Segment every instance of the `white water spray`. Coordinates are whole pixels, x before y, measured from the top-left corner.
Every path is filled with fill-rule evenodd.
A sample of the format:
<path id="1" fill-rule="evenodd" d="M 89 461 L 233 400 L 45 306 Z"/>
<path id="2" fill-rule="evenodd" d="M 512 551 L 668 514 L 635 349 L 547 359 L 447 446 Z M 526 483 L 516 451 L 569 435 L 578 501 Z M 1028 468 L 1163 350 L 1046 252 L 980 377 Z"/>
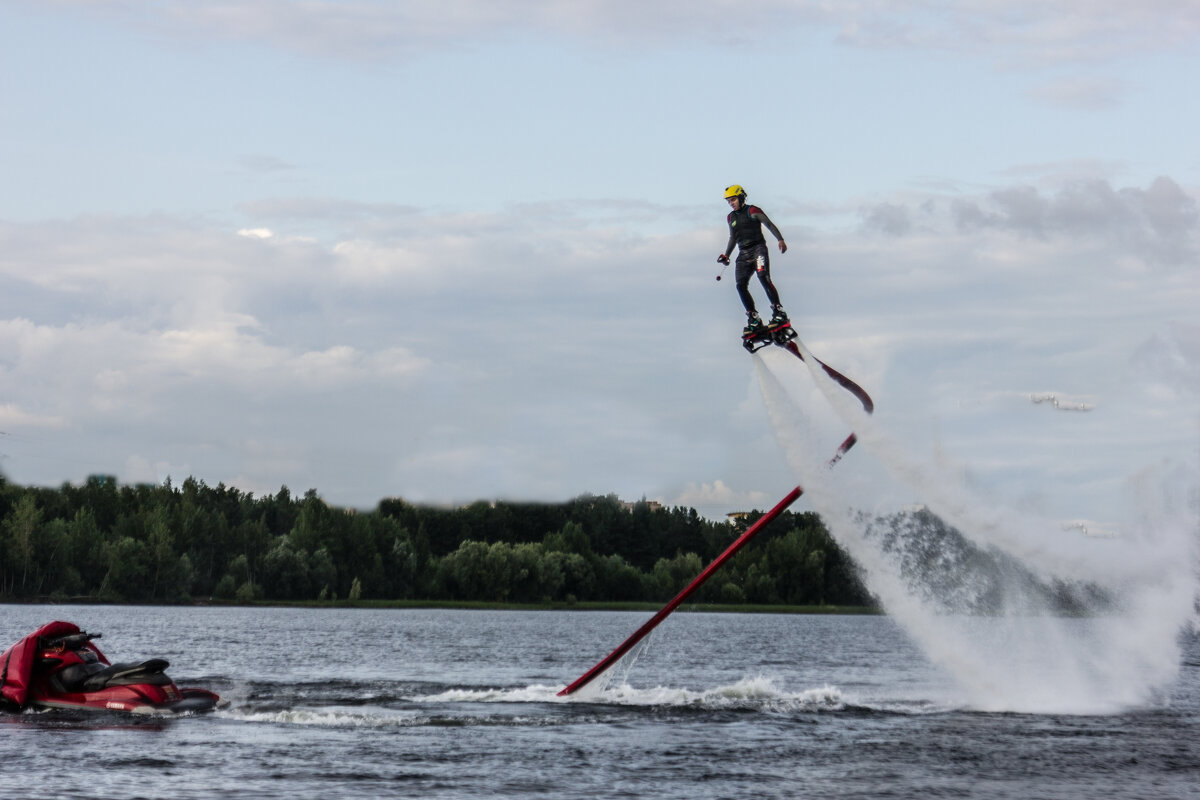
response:
<path id="1" fill-rule="evenodd" d="M 969 706 L 985 710 L 1057 713 L 1105 713 L 1160 702 L 1179 671 L 1179 635 L 1194 619 L 1199 590 L 1194 465 L 1149 469 L 1132 481 L 1136 514 L 1117 537 L 1101 539 L 1063 528 L 1063 523 L 1005 507 L 973 493 L 957 471 L 913 459 L 844 389 L 831 380 L 798 341 L 821 402 L 796 381 L 796 361 L 771 347 L 754 362 L 772 424 L 801 485 L 833 535 L 862 569 L 869 589 L 933 662 L 947 670 L 967 695 Z M 867 458 L 980 552 L 1007 566 L 983 574 L 970 562 L 936 546 L 931 553 L 919 524 L 900 525 L 863 511 L 873 489 L 857 479 L 855 461 Z M 822 467 L 830 446 L 819 438 L 845 436 L 845 429 L 831 433 L 812 421 L 830 406 L 859 437 L 860 446 L 835 473 Z M 905 557 L 914 542 L 926 546 L 920 558 Z M 1055 598 L 1071 598 L 1074 613 L 1067 616 Z M 977 601 L 987 596 L 989 613 L 980 615 Z"/>

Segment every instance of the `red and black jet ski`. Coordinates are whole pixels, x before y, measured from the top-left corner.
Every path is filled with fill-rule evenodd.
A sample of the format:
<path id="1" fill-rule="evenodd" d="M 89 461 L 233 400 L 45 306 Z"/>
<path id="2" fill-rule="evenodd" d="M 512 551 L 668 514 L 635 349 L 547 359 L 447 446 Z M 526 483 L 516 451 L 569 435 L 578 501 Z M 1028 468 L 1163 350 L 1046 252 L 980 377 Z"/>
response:
<path id="1" fill-rule="evenodd" d="M 43 626 L 8 648 L 0 658 L 0 700 L 11 709 L 40 708 L 78 708 L 145 713 L 175 713 L 207 711 L 225 704 L 216 693 L 199 688 L 180 688 L 163 672 L 169 665 L 165 659 L 153 659 L 138 663 L 111 663 L 93 642 L 101 634 L 88 634 L 72 623 L 57 620 Z"/>

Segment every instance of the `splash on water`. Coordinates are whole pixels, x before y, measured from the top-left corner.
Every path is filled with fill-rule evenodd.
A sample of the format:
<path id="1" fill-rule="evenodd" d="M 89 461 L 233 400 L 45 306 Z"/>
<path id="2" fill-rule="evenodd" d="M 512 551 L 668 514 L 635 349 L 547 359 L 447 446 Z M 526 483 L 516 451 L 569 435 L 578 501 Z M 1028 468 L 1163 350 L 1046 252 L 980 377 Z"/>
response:
<path id="1" fill-rule="evenodd" d="M 921 462 L 806 356 L 807 377 L 789 356 L 769 349 L 754 362 L 770 419 L 799 483 L 837 541 L 854 558 L 870 591 L 931 659 L 955 677 L 975 709 L 1043 713 L 1107 713 L 1161 703 L 1180 669 L 1180 633 L 1195 625 L 1197 600 L 1200 596 L 1195 453 L 1146 466 L 1124 481 L 1129 512 L 1119 524 L 1105 524 L 1103 536 L 1087 535 L 1087 525 L 1071 524 L 979 494 L 962 469 L 944 461 Z M 835 472 L 823 468 L 824 459 L 847 425 L 859 435 L 860 448 Z M 911 499 L 905 507 L 877 508 L 875 498 L 905 494 Z M 832 435 L 821 418 L 831 407 L 841 420 Z"/>
<path id="2" fill-rule="evenodd" d="M 663 707 L 687 707 L 714 710 L 785 711 L 841 710 L 844 706 L 843 694 L 836 688 L 828 686 L 797 692 L 785 692 L 770 677 L 743 678 L 733 684 L 698 690 L 674 687 L 635 687 L 623 682 L 613 682 L 605 691 L 592 693 L 585 699 L 575 695 L 564 697 L 557 696 L 558 687 L 541 685 L 504 689 L 456 689 L 420 698 L 423 703 L 591 703 L 626 706 Z"/>
<path id="3" fill-rule="evenodd" d="M 653 638 L 653 633 L 647 635 L 636 644 L 605 671 L 598 675 L 594 679 L 574 693 L 577 699 L 585 701 L 597 700 L 614 681 L 619 684 L 625 683 L 629 674 L 640 657 L 647 651 Z"/>
<path id="4" fill-rule="evenodd" d="M 295 725 L 320 727 L 389 728 L 424 727 L 435 722 L 431 716 L 377 706 L 351 707 L 324 706 L 309 708 L 297 708 L 255 711 L 236 709 L 216 713 L 218 717 L 250 723 Z"/>
<path id="5" fill-rule="evenodd" d="M 558 724 L 556 717 L 543 714 L 510 713 L 510 709 L 537 704 L 564 706 L 604 706 L 628 708 L 660 708 L 773 713 L 841 711 L 847 704 L 838 688 L 825 686 L 797 692 L 784 691 L 769 677 L 751 677 L 729 685 L 699 690 L 663 686 L 637 688 L 623 682 L 610 684 L 609 688 L 584 699 L 577 696 L 561 697 L 556 693 L 562 687 L 540 684 L 517 687 L 479 688 L 452 688 L 426 695 L 418 694 L 396 699 L 387 704 L 305 706 L 282 709 L 237 708 L 216 713 L 218 717 L 249 723 L 313 727 L 391 729 L 440 726 L 507 725 L 534 726 Z M 494 714 L 483 709 L 497 707 L 509 710 Z"/>

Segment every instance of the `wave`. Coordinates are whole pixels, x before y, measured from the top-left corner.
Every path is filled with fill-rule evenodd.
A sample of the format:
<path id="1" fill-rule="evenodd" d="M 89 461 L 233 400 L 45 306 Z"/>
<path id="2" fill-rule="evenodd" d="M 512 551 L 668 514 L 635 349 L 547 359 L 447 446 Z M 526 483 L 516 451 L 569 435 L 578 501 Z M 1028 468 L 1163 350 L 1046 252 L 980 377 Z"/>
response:
<path id="1" fill-rule="evenodd" d="M 743 679 L 730 685 L 700 690 L 670 687 L 636 688 L 624 683 L 612 686 L 584 700 L 572 697 L 558 697 L 561 686 L 534 685 L 510 689 L 453 689 L 429 696 L 414 698 L 419 703 L 544 703 L 689 708 L 720 710 L 807 711 L 839 710 L 845 706 L 839 689 L 828 686 L 797 692 L 787 692 L 777 687 L 772 679 L 764 677 Z"/>
<path id="2" fill-rule="evenodd" d="M 310 697 L 292 707 L 282 708 L 278 705 L 299 698 L 271 697 L 271 708 L 252 701 L 213 713 L 217 719 L 254 724 L 348 728 L 394 729 L 428 727 L 538 727 L 577 724 L 588 721 L 611 723 L 615 716 L 647 710 L 653 711 L 769 714 L 774 715 L 849 714 L 853 715 L 918 716 L 973 710 L 970 706 L 952 702 L 941 703 L 918 699 L 851 697 L 835 686 L 826 685 L 798 691 L 783 690 L 770 676 L 746 677 L 730 684 L 701 689 L 662 686 L 637 687 L 621 682 L 585 699 L 575 696 L 559 697 L 560 685 L 534 684 L 517 687 L 449 687 L 432 693 L 407 695 L 382 701 L 377 697 L 347 704 L 343 698 L 324 698 L 330 705 L 320 705 L 322 699 Z"/>

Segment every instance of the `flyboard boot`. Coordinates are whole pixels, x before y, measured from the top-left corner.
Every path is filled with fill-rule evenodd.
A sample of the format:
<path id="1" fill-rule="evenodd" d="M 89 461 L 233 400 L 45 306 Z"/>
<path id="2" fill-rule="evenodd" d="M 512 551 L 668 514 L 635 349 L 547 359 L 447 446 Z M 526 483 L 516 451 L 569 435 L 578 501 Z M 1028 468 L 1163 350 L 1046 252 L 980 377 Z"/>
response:
<path id="1" fill-rule="evenodd" d="M 755 310 L 748 313 L 747 323 L 743 330 L 742 338 L 744 347 L 752 353 L 764 346 L 770 344 L 772 340 L 768 326 L 764 324 Z"/>
<path id="2" fill-rule="evenodd" d="M 797 335 L 791 324 L 789 317 L 781 305 L 775 305 L 773 308 L 773 315 L 770 321 L 766 326 L 772 340 L 776 343 L 782 345 L 788 341 L 797 337 Z"/>

